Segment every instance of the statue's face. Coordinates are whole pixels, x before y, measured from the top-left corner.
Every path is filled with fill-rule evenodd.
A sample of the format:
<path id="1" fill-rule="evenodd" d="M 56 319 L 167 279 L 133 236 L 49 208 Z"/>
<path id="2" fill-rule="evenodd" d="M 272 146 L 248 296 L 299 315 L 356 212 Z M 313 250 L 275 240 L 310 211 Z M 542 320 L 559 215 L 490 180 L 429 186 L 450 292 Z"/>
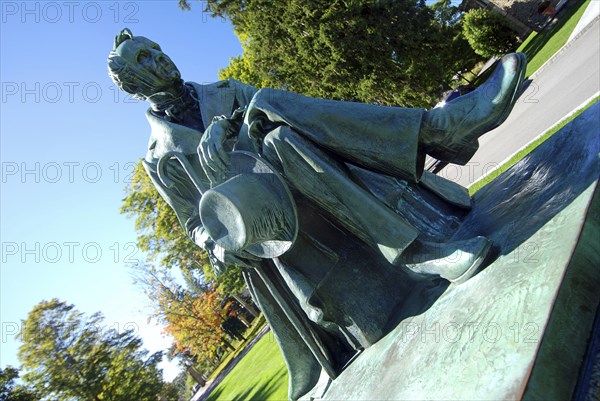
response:
<path id="1" fill-rule="evenodd" d="M 158 44 L 144 37 L 137 36 L 132 40 L 125 40 L 114 52 L 125 59 L 131 67 L 137 82 L 136 86 L 140 93 L 147 97 L 160 92 L 170 92 L 168 90 L 181 84 L 181 74 L 170 58 L 163 52 Z"/>

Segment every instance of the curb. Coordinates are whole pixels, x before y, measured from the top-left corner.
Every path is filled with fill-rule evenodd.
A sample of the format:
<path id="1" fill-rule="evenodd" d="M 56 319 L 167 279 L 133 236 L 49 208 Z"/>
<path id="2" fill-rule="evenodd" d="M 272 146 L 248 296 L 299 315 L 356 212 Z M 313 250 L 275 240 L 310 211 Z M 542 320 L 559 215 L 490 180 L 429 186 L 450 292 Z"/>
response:
<path id="1" fill-rule="evenodd" d="M 536 141 L 543 136 L 548 132 L 569 118 L 582 109 L 590 102 L 596 97 L 600 96 L 600 91 L 597 91 L 594 95 L 583 101 L 580 105 L 576 107 L 570 112 L 565 115 L 527 143 L 520 148 L 515 150 L 514 152 L 503 160 L 494 168 L 487 171 L 487 174 L 483 175 L 469 185 L 468 189 L 473 186 L 480 181 L 489 176 L 493 174 L 497 174 L 497 171 L 503 167 L 512 157 L 526 148 L 532 143 Z"/>
<path id="2" fill-rule="evenodd" d="M 588 32 L 594 25 L 600 21 L 600 16 L 595 18 L 580 31 L 579 33 L 569 40 L 559 49 L 541 66 L 530 76 L 529 75 L 528 79 L 532 79 L 534 78 L 549 65 L 555 62 L 556 57 L 557 58 L 582 36 Z"/>
<path id="3" fill-rule="evenodd" d="M 570 36 L 568 40 L 569 41 L 571 40 L 591 23 L 593 22 L 596 17 L 600 16 L 600 1 L 596 0 L 591 0 L 586 9 L 583 13 L 581 17 Z"/>

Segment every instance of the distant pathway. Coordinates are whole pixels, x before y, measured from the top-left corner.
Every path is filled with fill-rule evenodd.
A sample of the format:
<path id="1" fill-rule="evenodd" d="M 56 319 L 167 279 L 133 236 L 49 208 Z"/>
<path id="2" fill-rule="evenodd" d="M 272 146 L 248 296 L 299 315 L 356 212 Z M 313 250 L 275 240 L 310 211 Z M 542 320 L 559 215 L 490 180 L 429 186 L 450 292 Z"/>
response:
<path id="1" fill-rule="evenodd" d="M 569 39 L 570 42 L 573 39 L 583 30 L 597 18 L 600 16 L 600 1 L 596 0 L 592 0 L 589 4 L 577 25 L 576 26 Z"/>
<path id="2" fill-rule="evenodd" d="M 214 389 L 241 360 L 253 347 L 269 330 L 269 326 L 266 326 L 261 330 L 251 342 L 247 344 L 243 351 L 231 361 L 227 367 L 221 371 L 217 377 L 211 381 L 206 383 L 205 387 L 204 387 L 198 392 L 194 396 L 190 401 L 204 401 L 207 399 Z"/>
<path id="3" fill-rule="evenodd" d="M 531 77 L 532 82 L 517 102 L 511 114 L 504 124 L 480 138 L 480 149 L 466 166 L 449 165 L 438 174 L 464 186 L 468 186 L 484 175 L 549 128 L 600 90 L 600 44 L 598 40 L 600 36 L 600 21 L 597 17 L 590 25 L 558 52 Z"/>

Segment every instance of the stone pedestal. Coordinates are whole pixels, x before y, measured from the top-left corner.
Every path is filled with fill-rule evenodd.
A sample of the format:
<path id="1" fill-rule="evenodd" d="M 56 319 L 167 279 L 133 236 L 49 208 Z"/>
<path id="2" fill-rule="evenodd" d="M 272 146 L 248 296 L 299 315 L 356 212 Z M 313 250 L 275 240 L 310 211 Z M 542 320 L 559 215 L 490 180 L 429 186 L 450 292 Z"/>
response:
<path id="1" fill-rule="evenodd" d="M 355 359 L 329 387 L 322 398 L 328 400 L 410 400 L 433 399 L 459 400 L 536 399 L 570 399 L 578 383 L 600 297 L 600 201 L 597 186 L 600 171 L 599 146 L 600 103 L 596 103 L 582 115 L 476 194 L 474 208 L 454 236 L 457 240 L 483 234 L 495 243 L 493 263 L 461 286 L 450 286 L 424 313 L 406 318 L 390 333 Z"/>

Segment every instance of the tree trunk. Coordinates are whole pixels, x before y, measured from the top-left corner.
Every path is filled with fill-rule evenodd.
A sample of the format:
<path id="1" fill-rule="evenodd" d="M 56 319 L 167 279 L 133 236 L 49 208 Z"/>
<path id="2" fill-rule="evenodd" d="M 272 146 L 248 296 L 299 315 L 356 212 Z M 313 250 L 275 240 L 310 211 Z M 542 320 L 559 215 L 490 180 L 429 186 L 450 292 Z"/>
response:
<path id="1" fill-rule="evenodd" d="M 247 320 L 245 316 L 242 315 L 244 314 L 238 313 L 235 317 L 241 321 L 247 329 L 248 328 L 249 328 L 251 323 Z"/>
<path id="2" fill-rule="evenodd" d="M 457 75 L 461 78 L 468 82 L 470 84 L 472 84 L 472 81 L 468 80 L 461 72 L 457 72 Z"/>
<path id="3" fill-rule="evenodd" d="M 226 347 L 233 351 L 235 351 L 235 348 L 231 345 L 229 341 L 228 341 L 224 338 L 222 338 L 222 340 Z"/>
<path id="4" fill-rule="evenodd" d="M 259 313 L 254 306 L 245 301 L 240 295 L 233 295 L 233 298 L 253 316 L 258 318 Z"/>
<path id="5" fill-rule="evenodd" d="M 202 376 L 193 366 L 189 366 L 187 369 L 188 372 L 197 383 L 202 387 L 206 384 L 206 382 Z"/>

